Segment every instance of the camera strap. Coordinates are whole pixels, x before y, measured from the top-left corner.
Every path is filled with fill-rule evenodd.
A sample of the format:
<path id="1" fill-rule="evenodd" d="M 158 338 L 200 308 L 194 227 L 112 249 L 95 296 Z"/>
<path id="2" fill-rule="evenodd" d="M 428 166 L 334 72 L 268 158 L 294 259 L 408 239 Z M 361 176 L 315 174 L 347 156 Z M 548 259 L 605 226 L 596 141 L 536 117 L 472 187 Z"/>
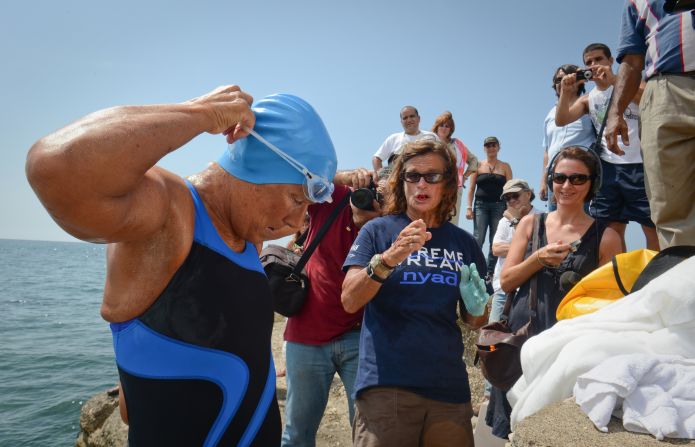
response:
<path id="1" fill-rule="evenodd" d="M 604 115 L 600 129 L 596 136 L 596 140 L 595 144 L 591 148 L 595 151 L 598 156 L 600 153 L 603 148 L 602 141 L 603 135 L 607 121 L 608 113 L 610 109 L 614 94 L 615 90 L 614 85 L 609 98 L 607 106 L 605 110 Z"/>
<path id="2" fill-rule="evenodd" d="M 296 265 L 293 271 L 294 275 L 299 275 L 312 254 L 315 250 L 326 233 L 337 217 L 346 205 L 350 202 L 351 190 L 348 190 L 347 193 L 335 207 L 328 218 L 324 223 L 305 251 L 303 253 Z M 306 239 L 309 230 L 308 229 L 297 239 L 303 241 Z"/>

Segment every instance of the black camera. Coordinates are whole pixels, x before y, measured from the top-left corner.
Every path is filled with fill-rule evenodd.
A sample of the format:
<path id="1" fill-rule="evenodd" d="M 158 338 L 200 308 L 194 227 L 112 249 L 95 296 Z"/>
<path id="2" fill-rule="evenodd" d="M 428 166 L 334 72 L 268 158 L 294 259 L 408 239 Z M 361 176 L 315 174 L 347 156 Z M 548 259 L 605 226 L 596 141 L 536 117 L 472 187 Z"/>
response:
<path id="1" fill-rule="evenodd" d="M 383 199 L 381 194 L 377 192 L 376 187 L 373 182 L 372 182 L 368 188 L 360 188 L 353 191 L 350 198 L 352 205 L 359 209 L 370 211 L 374 211 L 373 202 L 375 200 L 382 204 Z"/>
<path id="2" fill-rule="evenodd" d="M 580 68 L 575 72 L 576 78 L 577 81 L 584 80 L 591 80 L 593 77 L 593 73 L 591 69 L 589 68 Z"/>
<path id="3" fill-rule="evenodd" d="M 690 10 L 695 10 L 695 0 L 665 0 L 664 11 L 670 14 L 679 13 Z"/>

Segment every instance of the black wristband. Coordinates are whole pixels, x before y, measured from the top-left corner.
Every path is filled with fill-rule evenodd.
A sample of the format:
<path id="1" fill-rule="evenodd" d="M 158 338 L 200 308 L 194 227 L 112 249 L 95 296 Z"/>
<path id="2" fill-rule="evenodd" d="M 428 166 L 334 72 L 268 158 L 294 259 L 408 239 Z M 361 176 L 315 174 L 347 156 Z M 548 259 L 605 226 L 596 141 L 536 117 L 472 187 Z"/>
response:
<path id="1" fill-rule="evenodd" d="M 379 277 L 373 270 L 371 264 L 368 264 L 366 268 L 366 272 L 368 277 L 373 280 L 380 283 L 384 283 L 386 279 L 384 278 Z"/>

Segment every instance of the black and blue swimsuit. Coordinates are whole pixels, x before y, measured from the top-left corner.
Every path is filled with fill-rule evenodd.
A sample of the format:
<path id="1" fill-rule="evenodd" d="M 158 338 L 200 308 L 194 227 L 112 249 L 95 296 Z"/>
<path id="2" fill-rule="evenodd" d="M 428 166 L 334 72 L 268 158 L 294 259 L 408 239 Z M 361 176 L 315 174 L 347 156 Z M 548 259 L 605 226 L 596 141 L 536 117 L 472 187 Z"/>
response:
<path id="1" fill-rule="evenodd" d="M 189 254 L 158 299 L 140 316 L 127 322 L 111 324 L 117 366 L 129 416 L 129 446 L 275 446 L 280 444 L 281 426 L 275 391 L 275 373 L 271 350 L 273 314 L 270 290 L 255 247 L 247 242 L 243 253 L 235 253 L 225 244 L 214 227 L 199 196 L 192 185 L 187 182 L 195 203 L 195 223 L 194 238 Z"/>

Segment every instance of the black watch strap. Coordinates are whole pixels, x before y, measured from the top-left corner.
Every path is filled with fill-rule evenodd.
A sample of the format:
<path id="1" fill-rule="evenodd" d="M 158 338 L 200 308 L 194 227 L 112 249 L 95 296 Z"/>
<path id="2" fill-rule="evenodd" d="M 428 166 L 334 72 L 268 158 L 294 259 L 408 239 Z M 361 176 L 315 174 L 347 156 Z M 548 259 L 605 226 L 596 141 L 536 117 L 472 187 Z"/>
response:
<path id="1" fill-rule="evenodd" d="M 380 283 L 384 283 L 386 280 L 386 278 L 382 278 L 380 277 L 375 273 L 370 262 L 370 264 L 368 264 L 366 268 L 366 272 L 369 278 L 375 281 Z"/>

